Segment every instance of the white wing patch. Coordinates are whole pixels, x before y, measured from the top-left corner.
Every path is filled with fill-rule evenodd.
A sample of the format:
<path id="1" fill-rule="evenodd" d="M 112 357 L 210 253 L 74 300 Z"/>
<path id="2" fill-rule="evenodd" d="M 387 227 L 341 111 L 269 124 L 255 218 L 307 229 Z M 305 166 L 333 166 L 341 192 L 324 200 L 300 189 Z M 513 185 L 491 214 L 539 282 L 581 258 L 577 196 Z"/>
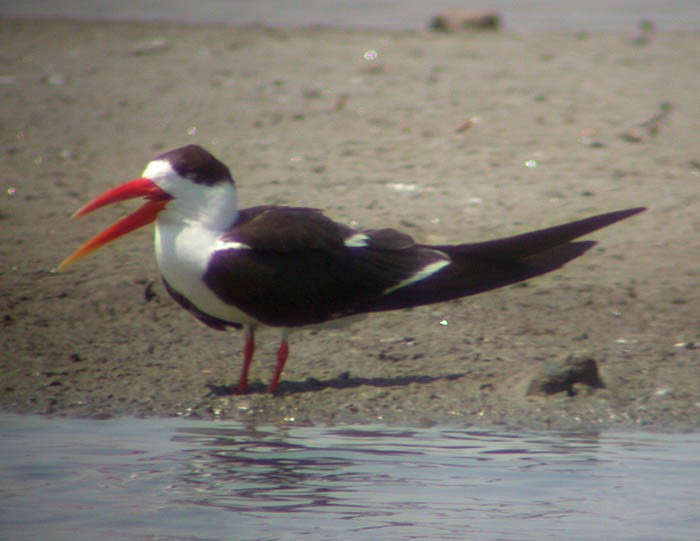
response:
<path id="1" fill-rule="evenodd" d="M 357 233 L 345 239 L 344 243 L 346 247 L 367 247 L 369 243 L 369 236 L 363 233 Z"/>
<path id="2" fill-rule="evenodd" d="M 412 275 L 396 284 L 384 290 L 383 293 L 385 295 L 389 294 L 399 289 L 423 280 L 429 277 L 451 263 L 451 260 L 447 259 L 442 259 L 428 264 L 424 267 Z"/>
<path id="3" fill-rule="evenodd" d="M 233 241 L 227 241 L 217 240 L 215 246 L 215 251 L 228 250 L 251 250 L 252 248 L 251 246 L 241 242 Z"/>

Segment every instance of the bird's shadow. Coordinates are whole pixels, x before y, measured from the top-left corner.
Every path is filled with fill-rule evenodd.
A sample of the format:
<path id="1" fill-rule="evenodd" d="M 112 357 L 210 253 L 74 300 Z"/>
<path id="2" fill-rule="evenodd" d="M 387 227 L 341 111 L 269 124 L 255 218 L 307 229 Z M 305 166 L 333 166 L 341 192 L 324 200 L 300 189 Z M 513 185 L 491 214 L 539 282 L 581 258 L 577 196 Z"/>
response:
<path id="1" fill-rule="evenodd" d="M 334 378 L 326 380 L 320 380 L 310 377 L 302 381 L 281 381 L 278 395 L 282 395 L 321 391 L 327 388 L 342 389 L 354 388 L 366 385 L 376 387 L 386 387 L 405 386 L 413 383 L 426 384 L 441 380 L 450 381 L 458 379 L 466 375 L 466 373 L 457 373 L 438 376 L 419 375 L 390 377 L 376 377 L 372 378 L 351 376 L 349 372 L 344 372 Z M 237 394 L 237 385 L 228 385 L 206 384 L 210 396 L 227 396 Z M 246 394 L 264 394 L 268 393 L 267 385 L 259 381 L 250 382 L 250 387 Z"/>

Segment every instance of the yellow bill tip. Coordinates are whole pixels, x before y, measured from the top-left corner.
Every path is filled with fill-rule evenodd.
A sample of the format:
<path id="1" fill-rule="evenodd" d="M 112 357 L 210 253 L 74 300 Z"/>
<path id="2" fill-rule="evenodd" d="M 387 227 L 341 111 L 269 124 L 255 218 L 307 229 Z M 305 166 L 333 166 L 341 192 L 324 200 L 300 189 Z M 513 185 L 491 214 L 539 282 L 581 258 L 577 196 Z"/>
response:
<path id="1" fill-rule="evenodd" d="M 95 249 L 85 250 L 81 248 L 66 258 L 58 264 L 56 268 L 55 267 L 56 272 L 63 272 L 67 268 L 80 259 L 84 257 Z"/>

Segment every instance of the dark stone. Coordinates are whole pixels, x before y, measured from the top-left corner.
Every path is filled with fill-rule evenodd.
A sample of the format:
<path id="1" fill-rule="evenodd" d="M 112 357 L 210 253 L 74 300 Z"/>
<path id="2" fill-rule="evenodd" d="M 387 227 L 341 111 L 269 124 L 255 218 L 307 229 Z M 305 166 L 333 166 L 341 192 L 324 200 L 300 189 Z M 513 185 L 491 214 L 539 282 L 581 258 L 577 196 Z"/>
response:
<path id="1" fill-rule="evenodd" d="M 501 26 L 501 18 L 498 12 L 489 10 L 483 11 L 475 11 L 452 10 L 439 13 L 432 17 L 429 23 L 429 28 L 434 31 L 452 32 L 482 30 L 498 30 Z"/>
<path id="2" fill-rule="evenodd" d="M 571 396 L 575 395 L 574 384 L 582 384 L 592 388 L 603 388 L 604 384 L 600 378 L 596 361 L 592 356 L 585 354 L 572 354 L 563 359 L 547 361 L 540 369 L 531 382 L 527 391 L 527 395 L 538 394 L 549 395 L 564 392 Z"/>

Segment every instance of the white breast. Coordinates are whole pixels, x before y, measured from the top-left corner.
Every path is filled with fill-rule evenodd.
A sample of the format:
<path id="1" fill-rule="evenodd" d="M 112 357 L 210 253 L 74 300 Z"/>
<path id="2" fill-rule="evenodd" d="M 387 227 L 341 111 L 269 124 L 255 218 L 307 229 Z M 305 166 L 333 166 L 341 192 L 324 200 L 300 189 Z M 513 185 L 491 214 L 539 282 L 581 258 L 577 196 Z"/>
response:
<path id="1" fill-rule="evenodd" d="M 171 287 L 184 296 L 202 312 L 225 321 L 256 325 L 257 321 L 237 308 L 221 301 L 202 280 L 217 245 L 219 233 L 209 230 L 194 222 L 173 224 L 157 221 L 155 231 L 155 249 L 157 262 L 162 275 Z"/>

